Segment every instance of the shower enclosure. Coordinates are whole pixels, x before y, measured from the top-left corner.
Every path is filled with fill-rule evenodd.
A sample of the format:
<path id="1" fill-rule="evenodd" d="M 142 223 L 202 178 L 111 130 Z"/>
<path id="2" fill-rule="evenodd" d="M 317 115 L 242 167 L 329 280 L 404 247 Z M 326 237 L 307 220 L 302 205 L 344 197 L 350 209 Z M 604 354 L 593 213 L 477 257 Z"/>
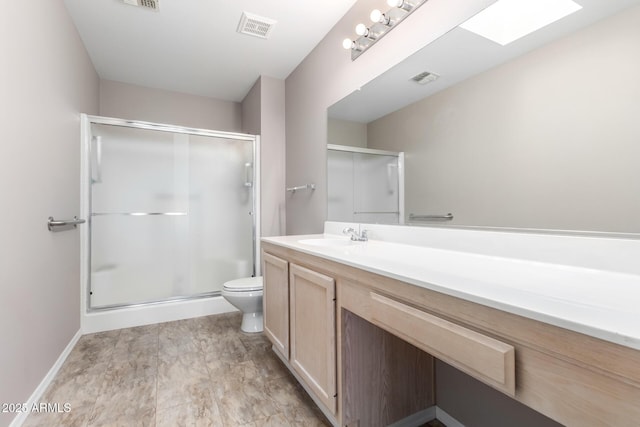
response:
<path id="1" fill-rule="evenodd" d="M 91 311 L 219 295 L 225 281 L 256 274 L 258 184 L 256 167 L 258 136 L 247 135 L 90 116 L 83 116 L 85 213 L 89 219 L 88 235 L 84 247 L 86 254 L 86 308 Z"/>
<path id="2" fill-rule="evenodd" d="M 390 224 L 402 224 L 404 220 L 404 153 L 329 144 L 327 155 L 328 195 L 328 220 L 333 221 Z"/>

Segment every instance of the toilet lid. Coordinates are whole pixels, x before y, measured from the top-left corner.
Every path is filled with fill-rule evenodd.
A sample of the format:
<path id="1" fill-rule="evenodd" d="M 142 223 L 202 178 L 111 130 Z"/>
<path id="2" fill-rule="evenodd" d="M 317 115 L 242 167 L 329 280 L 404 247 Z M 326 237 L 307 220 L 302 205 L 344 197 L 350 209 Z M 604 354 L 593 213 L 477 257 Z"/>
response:
<path id="1" fill-rule="evenodd" d="M 234 291 L 257 291 L 263 289 L 263 280 L 261 275 L 256 277 L 248 277 L 234 280 L 224 283 L 223 288 L 227 290 Z"/>

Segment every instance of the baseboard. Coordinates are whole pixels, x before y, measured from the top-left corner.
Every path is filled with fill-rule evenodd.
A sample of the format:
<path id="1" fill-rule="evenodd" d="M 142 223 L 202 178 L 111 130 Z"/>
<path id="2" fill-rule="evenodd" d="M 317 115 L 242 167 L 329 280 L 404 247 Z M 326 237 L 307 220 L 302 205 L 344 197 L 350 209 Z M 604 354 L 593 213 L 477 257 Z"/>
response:
<path id="1" fill-rule="evenodd" d="M 85 334 L 166 322 L 237 311 L 238 310 L 221 296 L 208 298 L 152 304 L 142 304 L 138 306 L 86 313 L 82 314 L 82 330 Z"/>
<path id="2" fill-rule="evenodd" d="M 42 396 L 53 380 L 67 358 L 82 335 L 81 330 L 78 330 L 56 361 L 52 367 L 26 402 L 27 408 L 31 408 L 35 404 L 39 403 Z M 25 421 L 30 413 L 28 412 L 22 412 L 17 414 L 13 420 L 9 425 L 9 427 L 20 427 Z"/>
<path id="3" fill-rule="evenodd" d="M 448 427 L 465 427 L 465 426 L 446 412 L 440 408 L 436 407 L 436 418 Z"/>

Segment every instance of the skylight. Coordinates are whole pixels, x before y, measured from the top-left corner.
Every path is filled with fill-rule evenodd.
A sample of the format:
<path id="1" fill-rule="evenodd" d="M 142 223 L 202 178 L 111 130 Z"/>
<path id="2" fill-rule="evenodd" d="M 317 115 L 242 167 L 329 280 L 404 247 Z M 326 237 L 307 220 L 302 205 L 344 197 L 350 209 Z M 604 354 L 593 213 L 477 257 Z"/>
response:
<path id="1" fill-rule="evenodd" d="M 500 44 L 503 46 L 571 14 L 583 7 L 571 0 L 499 0 L 459 26 L 460 27 Z"/>

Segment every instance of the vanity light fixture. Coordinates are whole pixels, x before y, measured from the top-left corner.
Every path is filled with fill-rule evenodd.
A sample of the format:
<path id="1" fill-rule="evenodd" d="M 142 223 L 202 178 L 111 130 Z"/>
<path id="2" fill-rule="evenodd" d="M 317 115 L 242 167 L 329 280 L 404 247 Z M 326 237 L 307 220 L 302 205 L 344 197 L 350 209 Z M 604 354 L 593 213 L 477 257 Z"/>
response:
<path id="1" fill-rule="evenodd" d="M 358 37 L 354 40 L 348 38 L 343 40 L 343 48 L 351 51 L 351 59 L 354 60 L 420 6 L 428 0 L 387 0 L 387 4 L 392 8 L 384 13 L 380 10 L 376 9 L 371 12 L 370 18 L 373 23 L 369 28 L 364 24 L 358 24 L 355 29 L 356 34 Z"/>
<path id="2" fill-rule="evenodd" d="M 571 0 L 499 0 L 459 26 L 460 27 L 493 41 L 504 46 L 522 37 L 580 10 L 582 6 Z"/>

